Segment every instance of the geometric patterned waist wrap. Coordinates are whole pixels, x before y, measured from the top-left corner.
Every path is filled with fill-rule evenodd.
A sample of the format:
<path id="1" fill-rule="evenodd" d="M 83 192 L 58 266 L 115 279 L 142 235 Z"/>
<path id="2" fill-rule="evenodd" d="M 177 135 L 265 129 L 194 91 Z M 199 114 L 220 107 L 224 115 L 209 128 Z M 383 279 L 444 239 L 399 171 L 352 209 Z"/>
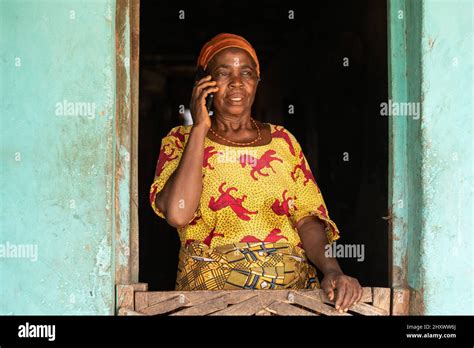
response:
<path id="1" fill-rule="evenodd" d="M 309 289 L 320 288 L 315 269 L 308 261 L 302 248 L 286 243 L 255 242 L 251 243 L 234 243 L 210 249 L 207 245 L 201 242 L 193 242 L 180 249 L 178 271 L 176 283 L 176 290 L 203 290 L 276 289 Z"/>

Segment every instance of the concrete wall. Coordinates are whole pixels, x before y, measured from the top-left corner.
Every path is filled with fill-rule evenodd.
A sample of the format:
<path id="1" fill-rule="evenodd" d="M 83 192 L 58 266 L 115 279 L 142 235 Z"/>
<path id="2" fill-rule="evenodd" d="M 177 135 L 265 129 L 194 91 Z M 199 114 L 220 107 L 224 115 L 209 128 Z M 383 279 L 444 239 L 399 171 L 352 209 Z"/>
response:
<path id="1" fill-rule="evenodd" d="M 391 164 L 391 197 L 393 220 L 393 285 L 412 288 L 411 314 L 474 314 L 473 285 L 473 262 L 474 246 L 472 237 L 473 227 L 473 128 L 473 20 L 474 6 L 472 1 L 440 1 L 434 0 L 414 1 L 392 0 L 390 4 L 390 55 L 392 61 L 390 75 L 390 96 L 396 102 L 418 102 L 422 110 L 420 119 L 407 115 L 395 116 L 390 120 Z"/>
<path id="2" fill-rule="evenodd" d="M 423 190 L 422 195 L 423 216 L 422 221 L 423 238 L 420 243 L 420 253 L 423 273 L 425 314 L 474 314 L 474 301 L 473 296 L 474 286 L 473 257 L 474 253 L 473 234 L 473 184 L 474 180 L 473 161 L 473 126 L 474 110 L 473 106 L 474 32 L 474 1 L 424 1 L 421 49 L 422 63 L 422 74 L 421 99 L 423 106 L 423 117 L 420 123 L 422 151 L 421 173 Z"/>
<path id="3" fill-rule="evenodd" d="M 0 75 L 1 143 L 0 256 L 0 310 L 0 314 L 112 314 L 114 302 L 113 215 L 113 187 L 115 88 L 115 0 L 38 1 L 2 0 L 0 4 Z M 20 257 L 13 255 L 22 246 L 30 246 L 30 251 Z"/>

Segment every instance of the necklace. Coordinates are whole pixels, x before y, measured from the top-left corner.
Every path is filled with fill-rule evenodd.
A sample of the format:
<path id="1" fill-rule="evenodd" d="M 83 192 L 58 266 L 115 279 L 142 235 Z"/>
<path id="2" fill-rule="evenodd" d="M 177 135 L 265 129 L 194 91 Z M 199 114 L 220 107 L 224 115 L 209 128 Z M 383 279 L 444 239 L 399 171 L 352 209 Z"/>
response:
<path id="1" fill-rule="evenodd" d="M 223 137 L 218 134 L 213 130 L 212 126 L 210 127 L 210 131 L 217 137 L 221 139 L 234 145 L 238 145 L 241 146 L 246 145 L 250 145 L 255 143 L 261 139 L 261 135 L 260 130 L 257 124 L 253 118 L 250 118 L 254 125 L 257 130 L 257 134 L 258 134 L 256 139 L 250 142 L 244 143 L 240 143 L 234 142 Z"/>

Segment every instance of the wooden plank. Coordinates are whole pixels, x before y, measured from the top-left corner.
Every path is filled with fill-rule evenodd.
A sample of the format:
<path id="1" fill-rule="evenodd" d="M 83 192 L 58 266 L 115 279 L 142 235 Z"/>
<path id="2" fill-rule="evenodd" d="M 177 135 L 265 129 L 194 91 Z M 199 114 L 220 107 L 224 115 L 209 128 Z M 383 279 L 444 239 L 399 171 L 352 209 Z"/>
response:
<path id="1" fill-rule="evenodd" d="M 143 308 L 148 307 L 147 293 L 148 289 L 148 284 L 146 283 L 135 283 L 133 284 L 132 284 L 134 292 L 134 305 L 133 309 L 136 311 L 140 311 Z"/>
<path id="2" fill-rule="evenodd" d="M 268 307 L 266 308 L 264 308 L 255 313 L 255 316 L 271 316 L 273 314 L 277 314 L 272 312 L 274 310 L 269 310 Z"/>
<path id="3" fill-rule="evenodd" d="M 325 315 L 352 315 L 348 313 L 340 313 L 326 304 L 334 304 L 327 297 L 322 289 L 306 290 L 308 289 L 294 290 L 235 290 L 213 291 L 175 291 L 157 292 L 135 291 L 135 311 L 151 315 L 156 315 L 169 313 L 174 316 L 187 315 L 262 315 L 281 314 L 277 311 L 281 309 L 282 315 L 313 315 L 316 314 L 291 304 L 296 304 Z M 390 288 L 377 288 L 363 287 L 363 296 L 360 303 L 352 306 L 348 311 L 364 315 L 389 315 L 390 295 Z M 133 284 L 129 287 L 142 290 L 146 288 L 146 284 Z M 399 299 L 403 303 L 407 300 L 403 296 Z M 373 298 L 375 304 L 368 304 L 363 302 L 371 302 Z M 400 289 L 399 293 L 404 294 Z"/>
<path id="4" fill-rule="evenodd" d="M 266 307 L 266 309 L 274 310 L 276 314 L 280 316 L 313 316 L 317 315 L 313 313 L 294 306 L 288 303 L 279 301 L 275 301 Z"/>
<path id="5" fill-rule="evenodd" d="M 136 311 L 140 311 L 144 308 L 148 307 L 148 293 L 146 292 L 135 292 L 135 309 Z"/>
<path id="6" fill-rule="evenodd" d="M 363 287 L 363 294 L 361 299 L 360 302 L 372 302 L 373 300 L 373 295 L 372 288 L 370 287 Z"/>
<path id="7" fill-rule="evenodd" d="M 237 304 L 250 298 L 256 295 L 266 297 L 270 297 L 274 299 L 284 299 L 287 293 L 287 290 L 228 290 L 230 295 L 228 304 Z"/>
<path id="8" fill-rule="evenodd" d="M 189 302 L 185 296 L 181 294 L 177 296 L 175 293 L 175 297 L 169 299 L 147 307 L 140 310 L 140 312 L 146 314 L 151 315 L 155 315 L 168 313 L 189 304 Z"/>
<path id="9" fill-rule="evenodd" d="M 409 307 L 410 293 L 409 289 L 401 288 L 394 288 L 392 291 L 392 315 L 408 315 L 409 313 Z"/>
<path id="10" fill-rule="evenodd" d="M 229 292 L 219 291 L 201 291 L 195 292 L 191 291 L 187 291 L 185 292 L 179 292 L 179 293 L 184 295 L 189 301 L 189 305 L 193 305 L 192 306 L 200 304 L 207 301 L 221 297 L 225 295 Z"/>
<path id="11" fill-rule="evenodd" d="M 363 315 L 370 316 L 388 316 L 390 312 L 373 306 L 366 303 L 360 303 L 352 305 L 349 309 L 349 311 L 358 313 Z"/>
<path id="12" fill-rule="evenodd" d="M 251 297 L 255 296 L 256 292 L 260 293 L 260 290 L 218 290 L 220 291 L 212 290 L 202 290 L 197 291 L 178 291 L 156 292 L 146 292 L 147 300 L 147 306 L 151 306 L 170 299 L 182 293 L 188 300 L 185 306 L 193 306 L 212 299 L 217 298 L 225 294 L 229 294 L 228 303 L 231 304 L 239 303 Z M 287 294 L 287 290 L 279 291 L 278 290 L 274 292 L 270 291 L 265 292 L 270 296 L 277 298 L 282 298 Z"/>
<path id="13" fill-rule="evenodd" d="M 148 307 L 170 299 L 181 294 L 181 295 L 185 296 L 188 301 L 185 306 L 193 306 L 198 305 L 203 302 L 208 301 L 222 296 L 227 292 L 219 291 L 172 291 L 174 292 L 162 293 L 148 293 Z"/>
<path id="14" fill-rule="evenodd" d="M 375 287 L 372 289 L 373 293 L 373 306 L 374 306 L 381 309 L 387 313 L 386 315 L 389 315 L 390 311 L 391 297 L 391 289 L 389 288 L 385 288 Z"/>
<path id="15" fill-rule="evenodd" d="M 294 295 L 294 303 L 298 304 L 305 307 L 313 310 L 321 314 L 333 316 L 344 316 L 351 315 L 348 313 L 340 313 L 333 308 L 325 304 L 316 298 L 305 295 L 295 292 Z"/>
<path id="16" fill-rule="evenodd" d="M 130 285 L 134 286 L 133 287 L 135 292 L 142 291 L 140 292 L 144 292 L 148 291 L 148 284 L 146 283 L 135 283 Z"/>
<path id="17" fill-rule="evenodd" d="M 120 308 L 126 309 L 133 310 L 135 309 L 134 304 L 134 287 L 131 285 L 117 285 L 116 290 L 117 288 L 117 307 L 120 311 Z"/>
<path id="18" fill-rule="evenodd" d="M 214 312 L 224 309 L 228 307 L 228 300 L 229 294 L 223 294 L 216 297 L 184 309 L 178 312 L 170 314 L 174 316 L 191 315 L 207 315 Z"/>
<path id="19" fill-rule="evenodd" d="M 254 315 L 258 311 L 267 306 L 272 302 L 276 301 L 271 298 L 259 295 L 254 295 L 254 296 L 244 301 L 231 306 L 219 311 L 213 313 L 210 315 Z"/>
<path id="20" fill-rule="evenodd" d="M 192 302 L 197 298 L 210 296 L 208 295 L 216 296 L 216 294 L 224 294 L 228 293 L 233 295 L 228 299 L 231 301 L 236 300 L 234 301 L 240 302 L 239 298 L 241 297 L 248 298 L 248 296 L 258 294 L 265 297 L 271 297 L 281 299 L 285 299 L 290 291 L 319 291 L 319 289 L 313 290 L 305 290 L 307 289 L 297 290 L 284 289 L 280 290 L 209 290 L 187 291 L 172 291 L 167 293 L 182 293 Z M 148 292 L 151 294 L 156 293 L 157 298 L 161 298 L 159 297 L 162 296 L 162 292 Z M 155 301 L 152 294 L 149 299 L 151 301 Z"/>
<path id="21" fill-rule="evenodd" d="M 144 316 L 145 314 L 131 310 L 124 308 L 120 308 L 118 312 L 118 315 L 121 316 Z"/>
<path id="22" fill-rule="evenodd" d="M 131 0 L 129 4 L 130 36 L 130 64 L 129 68 L 130 78 L 130 123 L 130 153 L 130 225 L 130 229 L 129 233 L 130 237 L 130 274 L 131 282 L 138 282 L 139 270 L 139 229 L 138 206 L 139 197 L 138 192 L 138 134 L 139 110 L 138 106 L 139 102 L 139 59 L 140 1 Z"/>
<path id="23" fill-rule="evenodd" d="M 330 301 L 326 294 L 325 294 L 324 290 L 320 289 L 316 289 L 312 290 L 298 290 L 297 292 L 303 295 L 319 300 L 324 303 L 330 304 L 334 304 L 334 301 Z M 360 302 L 372 302 L 373 296 L 372 292 L 372 288 L 368 287 L 363 287 L 363 294 L 361 299 Z"/>
<path id="24" fill-rule="evenodd" d="M 228 298 L 229 304 L 234 304 L 239 303 L 247 299 L 256 295 L 267 297 L 270 297 L 274 299 L 285 299 L 288 293 L 288 290 L 221 290 L 217 291 L 191 291 L 177 292 L 185 295 L 191 303 L 192 305 L 201 303 L 205 300 L 209 300 L 228 293 Z"/>
<path id="25" fill-rule="evenodd" d="M 151 306 L 157 304 L 161 302 L 166 301 L 177 296 L 178 292 L 174 291 L 166 291 L 158 292 L 152 291 L 154 292 L 146 292 L 147 304 L 147 306 Z"/>
<path id="26" fill-rule="evenodd" d="M 252 290 L 230 290 L 228 291 L 201 291 L 185 292 L 187 297 L 190 302 L 185 305 L 190 307 L 170 315 L 204 315 L 212 313 L 218 310 L 222 310 L 233 304 L 238 304 L 257 295 L 262 298 L 267 298 L 273 300 L 279 299 L 281 301 L 286 301 L 290 290 L 273 290 L 268 291 Z M 232 312 L 237 310 L 235 307 L 232 311 L 230 310 L 222 313 Z M 266 313 L 261 312 L 260 315 L 265 314 L 265 315 L 269 312 L 267 309 Z M 210 295 L 214 296 L 209 300 Z M 223 295 L 217 295 L 216 293 L 219 293 Z M 300 311 L 296 310 L 294 311 L 300 313 Z M 209 305 L 209 309 L 205 307 Z M 205 298 L 206 302 L 203 301 Z"/>
<path id="27" fill-rule="evenodd" d="M 116 0 L 116 7 L 115 23 L 116 53 L 115 61 L 116 77 L 116 89 L 115 93 L 116 101 L 115 129 L 116 131 L 114 171 L 114 197 L 115 207 L 114 211 L 115 215 L 113 220 L 115 225 L 115 278 L 116 284 L 129 284 L 135 282 L 132 278 L 130 247 L 131 238 L 130 233 L 130 210 L 132 206 L 128 189 L 130 186 L 130 170 L 128 162 L 125 165 L 125 160 L 130 161 L 130 141 L 131 128 L 130 119 L 131 115 L 130 104 L 130 87 L 128 83 L 130 77 L 129 75 L 128 60 L 129 53 L 127 48 L 130 43 L 130 38 L 127 34 L 129 29 L 130 21 L 130 0 Z"/>

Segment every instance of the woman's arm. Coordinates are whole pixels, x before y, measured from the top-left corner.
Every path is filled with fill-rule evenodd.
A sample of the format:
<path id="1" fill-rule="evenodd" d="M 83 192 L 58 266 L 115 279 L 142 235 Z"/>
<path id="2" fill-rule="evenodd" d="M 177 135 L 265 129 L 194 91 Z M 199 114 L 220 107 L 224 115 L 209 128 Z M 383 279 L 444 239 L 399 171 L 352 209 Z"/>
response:
<path id="1" fill-rule="evenodd" d="M 317 268 L 323 272 L 324 276 L 321 286 L 328 296 L 331 301 L 336 297 L 335 302 L 336 308 L 340 312 L 347 311 L 352 304 L 358 302 L 362 296 L 362 289 L 357 279 L 344 275 L 340 267 L 336 258 L 325 256 L 325 248 L 328 243 L 323 223 L 316 217 L 312 216 L 308 216 L 300 220 L 296 227 L 308 258 Z M 336 296 L 334 292 L 336 289 Z"/>
<path id="2" fill-rule="evenodd" d="M 192 218 L 199 204 L 202 191 L 202 165 L 204 154 L 204 140 L 211 125 L 211 121 L 206 106 L 206 99 L 207 95 L 217 91 L 216 82 L 211 80 L 211 76 L 208 75 L 197 82 L 193 90 L 191 100 L 191 112 L 193 119 L 193 126 L 179 163 L 177 167 L 155 199 L 155 203 L 159 210 L 162 211 L 167 221 L 171 226 L 180 228 L 186 225 Z"/>
<path id="3" fill-rule="evenodd" d="M 157 196 L 155 203 L 159 210 L 163 212 L 167 221 L 171 226 L 179 228 L 182 227 L 190 221 L 194 214 L 198 206 L 202 191 L 202 165 L 204 153 L 204 140 L 208 131 L 205 127 L 193 126 L 178 166 Z"/>

